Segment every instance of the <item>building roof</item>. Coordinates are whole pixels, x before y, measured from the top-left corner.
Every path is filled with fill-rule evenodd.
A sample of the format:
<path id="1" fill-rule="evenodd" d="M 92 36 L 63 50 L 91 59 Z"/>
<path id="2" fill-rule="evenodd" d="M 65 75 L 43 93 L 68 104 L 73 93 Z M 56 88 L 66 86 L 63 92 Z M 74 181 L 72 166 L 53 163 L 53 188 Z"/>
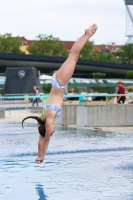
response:
<path id="1" fill-rule="evenodd" d="M 62 41 L 60 42 L 64 43 L 65 46 L 68 52 L 70 52 L 70 51 L 72 47 L 75 42 L 76 41 Z"/>
<path id="2" fill-rule="evenodd" d="M 121 45 L 116 45 L 113 41 L 112 44 L 105 44 L 95 45 L 95 48 L 100 51 L 106 52 L 107 51 L 112 53 L 115 52 L 115 51 L 120 49 L 121 47 Z"/>
<path id="3" fill-rule="evenodd" d="M 99 50 L 100 51 L 106 52 L 110 52 L 112 53 L 120 49 L 121 45 L 118 45 L 113 42 L 111 43 L 113 44 L 105 44 L 95 45 L 95 49 Z M 60 41 L 62 44 L 63 42 L 68 52 L 70 52 L 70 51 L 72 47 L 75 42 L 76 41 Z M 34 43 L 34 40 L 28 40 L 23 36 L 21 37 L 20 37 L 23 42 L 26 42 L 26 45 L 30 45 L 33 41 Z"/>
<path id="4" fill-rule="evenodd" d="M 33 40 L 28 40 L 23 36 L 21 37 L 20 38 L 22 42 L 26 42 L 26 45 L 29 45 L 35 41 Z"/>

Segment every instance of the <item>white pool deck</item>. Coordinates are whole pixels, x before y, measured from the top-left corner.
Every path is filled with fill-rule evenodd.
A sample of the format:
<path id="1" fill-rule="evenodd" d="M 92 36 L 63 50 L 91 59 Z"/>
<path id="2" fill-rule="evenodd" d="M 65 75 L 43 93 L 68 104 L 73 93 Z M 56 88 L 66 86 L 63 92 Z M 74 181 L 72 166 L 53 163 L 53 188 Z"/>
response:
<path id="1" fill-rule="evenodd" d="M 28 116 L 34 116 L 32 115 L 40 116 L 39 112 L 34 114 L 32 113 L 28 110 L 13 110 L 11 111 L 5 111 L 5 118 L 0 119 L 0 122 L 21 122 L 23 119 L 24 118 Z M 133 133 L 133 126 L 127 126 L 125 127 L 99 127 L 97 128 L 101 128 L 102 131 L 105 131 L 119 133 Z M 97 131 L 98 130 L 93 127 L 78 127 L 75 125 L 69 125 L 67 126 L 73 128 L 86 129 L 93 130 Z M 36 123 L 36 120 L 30 119 L 29 119 L 25 122 L 29 122 Z M 57 124 L 57 126 L 62 126 L 59 124 Z"/>

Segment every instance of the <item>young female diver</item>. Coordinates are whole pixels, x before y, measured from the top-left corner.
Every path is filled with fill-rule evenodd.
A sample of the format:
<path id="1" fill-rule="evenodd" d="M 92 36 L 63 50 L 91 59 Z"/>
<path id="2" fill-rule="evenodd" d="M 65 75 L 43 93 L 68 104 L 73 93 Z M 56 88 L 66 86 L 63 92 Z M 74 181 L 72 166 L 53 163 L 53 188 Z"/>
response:
<path id="1" fill-rule="evenodd" d="M 35 161 L 36 163 L 40 164 L 43 160 L 48 148 L 49 140 L 50 142 L 50 137 L 53 133 L 55 129 L 54 121 L 56 117 L 59 117 L 61 113 L 61 107 L 63 102 L 64 88 L 65 86 L 72 76 L 77 62 L 81 51 L 84 46 L 90 37 L 95 33 L 98 28 L 96 24 L 94 24 L 85 30 L 85 34 L 78 39 L 74 44 L 67 59 L 62 65 L 56 72 L 53 76 L 52 79 L 52 86 L 50 94 L 45 106 L 44 107 L 41 117 L 31 116 L 24 118 L 22 122 L 22 127 L 25 119 L 32 118 L 37 120 L 39 124 L 38 130 L 39 130 L 40 135 L 38 143 L 38 156 Z"/>

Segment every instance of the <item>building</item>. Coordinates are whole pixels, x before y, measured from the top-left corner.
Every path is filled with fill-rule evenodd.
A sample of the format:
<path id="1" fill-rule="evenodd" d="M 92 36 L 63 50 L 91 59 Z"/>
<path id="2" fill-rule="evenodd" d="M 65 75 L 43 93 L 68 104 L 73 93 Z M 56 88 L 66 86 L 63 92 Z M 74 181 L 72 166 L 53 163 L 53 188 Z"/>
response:
<path id="1" fill-rule="evenodd" d="M 33 67 L 37 69 L 40 73 L 41 74 L 45 73 L 43 74 L 51 75 L 51 73 L 55 70 L 57 70 L 66 59 L 66 57 L 56 56 L 44 56 L 38 55 L 24 54 L 4 53 L 0 53 L 0 75 L 4 75 L 7 67 Z M 78 78 L 93 78 L 92 73 L 94 72 L 98 72 L 105 73 L 107 79 L 114 78 L 120 78 L 124 79 L 127 78 L 127 71 L 133 69 L 132 65 L 126 64 L 113 63 L 97 61 L 88 60 L 82 59 L 78 59 L 77 65 L 75 70 L 74 73 L 73 77 Z"/>
<path id="2" fill-rule="evenodd" d="M 117 51 L 119 50 L 121 46 L 120 45 L 116 45 L 113 41 L 112 44 L 107 44 L 95 45 L 95 49 L 96 49 L 103 52 L 108 53 L 108 52 L 112 53 Z M 33 42 L 35 41 L 33 40 L 28 40 L 24 37 L 20 37 L 21 41 L 22 41 L 22 45 L 20 46 L 21 52 L 22 50 L 25 54 L 29 54 L 28 50 L 27 49 L 29 45 Z M 65 46 L 68 52 L 70 52 L 70 51 L 72 47 L 75 42 L 76 41 L 61 41 Z"/>
<path id="3" fill-rule="evenodd" d="M 0 53 L 0 75 L 5 75 L 6 68 L 9 67 L 35 67 L 39 72 L 39 74 L 43 74 L 51 75 L 52 71 L 57 70 L 66 59 L 66 57 L 56 56 L 35 55 L 29 54 L 28 50 L 27 49 L 29 45 L 34 41 L 32 40 L 28 40 L 24 37 L 21 37 L 21 44 L 20 48 L 24 53 L 25 54 L 4 53 Z M 75 69 L 73 77 L 76 78 L 89 78 L 89 79 L 93 78 L 92 73 L 94 72 L 98 72 L 105 73 L 107 79 L 118 78 L 126 79 L 127 77 L 127 72 L 128 70 L 132 70 L 132 65 L 115 63 L 104 62 L 98 61 L 88 60 L 82 59 L 80 58 L 77 63 L 76 69 Z M 108 44 L 95 45 L 94 47 L 98 50 L 106 53 L 110 52 L 112 53 L 120 49 L 121 46 L 117 45 L 113 42 L 114 43 L 106 45 Z M 61 41 L 65 46 L 68 52 L 69 52 L 75 41 Z"/>

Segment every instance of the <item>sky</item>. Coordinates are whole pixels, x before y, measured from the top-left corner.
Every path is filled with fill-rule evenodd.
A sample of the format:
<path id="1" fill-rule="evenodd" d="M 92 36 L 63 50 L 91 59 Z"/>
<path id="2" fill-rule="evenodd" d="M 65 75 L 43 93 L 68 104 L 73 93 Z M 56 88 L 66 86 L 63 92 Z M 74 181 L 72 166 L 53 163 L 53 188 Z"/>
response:
<path id="1" fill-rule="evenodd" d="M 80 36 L 84 34 L 84 30 L 95 22 L 98 26 L 98 29 L 95 35 L 91 39 L 96 44 L 110 44 L 114 42 L 118 45 L 122 45 L 127 42 L 126 31 L 126 9 L 123 0 L 46 0 L 5 0 L 3 1 L 1 0 L 0 5 L 1 10 L 0 13 L 0 34 L 10 33 L 14 36 L 25 36 L 26 39 L 31 40 L 35 40 L 39 34 L 53 35 L 53 37 L 57 37 L 61 40 L 66 41 L 73 41 L 77 40 Z"/>

